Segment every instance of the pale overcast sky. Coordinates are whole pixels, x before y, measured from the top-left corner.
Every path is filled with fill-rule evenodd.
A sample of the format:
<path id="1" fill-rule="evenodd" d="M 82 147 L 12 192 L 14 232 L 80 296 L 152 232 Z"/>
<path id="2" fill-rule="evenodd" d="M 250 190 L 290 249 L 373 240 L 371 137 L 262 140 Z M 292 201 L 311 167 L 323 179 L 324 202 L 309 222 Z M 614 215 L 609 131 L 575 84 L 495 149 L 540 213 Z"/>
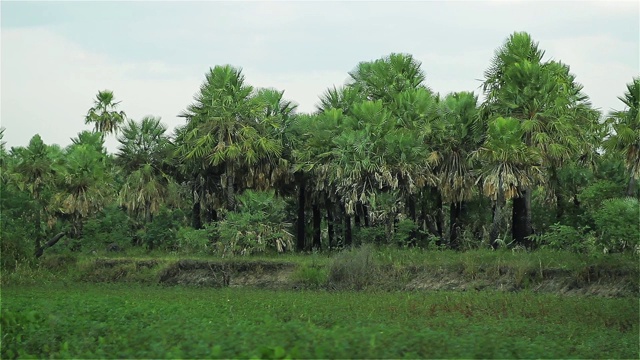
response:
<path id="1" fill-rule="evenodd" d="M 66 146 L 77 133 L 90 127 L 84 124 L 84 117 L 98 90 L 112 89 L 123 110 L 136 121 L 147 115 L 160 116 L 170 129 L 185 121 L 177 116 L 192 100 L 209 68 L 219 64 L 229 64 L 243 68 L 248 83 L 257 87 L 273 87 L 285 91 L 285 97 L 298 103 L 300 112 L 313 112 L 319 95 L 331 85 L 342 85 L 358 62 L 373 60 L 394 52 L 410 53 L 422 63 L 428 86 L 442 94 L 454 91 L 476 91 L 495 51 L 513 31 L 528 31 L 550 58 L 560 60 L 569 65 L 595 106 L 605 111 L 622 108 L 617 97 L 626 89 L 625 84 L 640 73 L 640 10 L 638 1 L 552 1 L 506 1 L 332 2 L 280 1 L 276 2 L 156 1 L 121 2 L 67 1 L 31 2 L 2 0 L 1 5 L 1 120 L 8 146 L 24 145 L 38 132 L 46 142 Z M 110 151 L 115 151 L 117 143 L 112 136 L 107 142 Z"/>

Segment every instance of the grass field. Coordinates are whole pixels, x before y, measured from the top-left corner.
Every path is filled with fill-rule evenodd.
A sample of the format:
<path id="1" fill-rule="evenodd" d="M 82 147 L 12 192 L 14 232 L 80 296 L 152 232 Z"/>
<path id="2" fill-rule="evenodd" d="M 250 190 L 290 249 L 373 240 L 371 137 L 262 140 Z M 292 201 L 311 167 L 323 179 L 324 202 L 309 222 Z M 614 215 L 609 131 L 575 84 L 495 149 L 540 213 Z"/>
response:
<path id="1" fill-rule="evenodd" d="M 277 291 L 242 288 L 205 288 L 114 283 L 106 284 L 53 282 L 37 285 L 11 285 L 2 287 L 2 358 L 48 357 L 59 358 L 402 358 L 638 358 L 638 298 L 569 297 L 528 292 L 381 292 Z"/>

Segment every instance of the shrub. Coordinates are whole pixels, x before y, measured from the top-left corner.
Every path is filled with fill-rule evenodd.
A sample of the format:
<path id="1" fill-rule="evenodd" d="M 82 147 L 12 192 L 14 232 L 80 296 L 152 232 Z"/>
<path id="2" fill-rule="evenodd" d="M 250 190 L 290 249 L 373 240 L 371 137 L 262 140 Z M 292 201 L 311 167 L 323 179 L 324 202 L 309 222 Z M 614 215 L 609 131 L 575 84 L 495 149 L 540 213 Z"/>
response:
<path id="1" fill-rule="evenodd" d="M 634 250 L 640 243 L 640 227 L 639 223 L 640 215 L 640 205 L 638 199 L 629 197 L 623 198 L 610 199 L 603 202 L 601 207 L 594 215 L 594 219 L 597 229 L 597 245 L 606 252 L 617 252 L 625 250 Z"/>
<path id="2" fill-rule="evenodd" d="M 375 283 L 377 276 L 377 268 L 373 259 L 374 249 L 372 245 L 364 245 L 356 249 L 344 250 L 336 256 L 330 264 L 328 281 L 329 285 L 337 289 L 362 290 Z"/>
<path id="3" fill-rule="evenodd" d="M 292 225 L 285 222 L 286 214 L 285 208 L 286 204 L 284 200 L 275 196 L 273 191 L 265 192 L 260 192 L 248 190 L 238 197 L 240 205 L 237 212 L 227 213 L 224 220 L 220 221 L 212 226 L 212 232 L 218 240 L 218 249 L 224 255 L 245 255 L 268 252 L 283 252 L 293 249 L 293 236 L 287 229 Z"/>
<path id="4" fill-rule="evenodd" d="M 370 227 L 354 227 L 353 238 L 357 244 L 369 244 L 382 245 L 387 243 L 385 228 L 382 226 L 374 226 Z"/>
<path id="5" fill-rule="evenodd" d="M 20 265 L 32 266 L 34 262 L 34 248 L 35 230 L 33 220 L 30 219 L 35 210 L 34 204 L 26 193 L 14 191 L 3 184 L 0 193 L 0 272 L 13 271 Z"/>
<path id="6" fill-rule="evenodd" d="M 419 231 L 418 233 L 419 226 L 413 221 L 409 219 L 403 219 L 397 223 L 395 231 L 393 235 L 393 242 L 402 246 L 406 246 L 413 242 L 414 244 L 418 239 Z"/>
<path id="7" fill-rule="evenodd" d="M 311 289 L 316 289 L 320 288 L 326 284 L 328 278 L 328 274 L 326 268 L 322 266 L 314 265 L 305 265 L 300 266 L 294 275 L 294 278 L 304 286 Z"/>
<path id="8" fill-rule="evenodd" d="M 550 226 L 549 230 L 542 234 L 533 236 L 534 241 L 542 248 L 546 248 L 556 250 L 565 250 L 577 253 L 587 252 L 592 246 L 587 239 L 587 235 L 588 227 L 577 229 L 571 226 L 562 225 L 558 223 Z"/>
<path id="9" fill-rule="evenodd" d="M 151 222 L 147 223 L 144 228 L 139 234 L 140 237 L 148 249 L 153 249 L 157 247 L 166 247 L 166 245 L 174 242 L 176 232 L 178 225 L 171 212 L 169 209 L 163 207 Z"/>
<path id="10" fill-rule="evenodd" d="M 121 248 L 125 248 L 131 245 L 131 235 L 128 216 L 123 210 L 115 206 L 111 206 L 104 209 L 102 213 L 91 219 L 86 222 L 83 228 L 83 242 L 90 250 L 105 250 L 109 244 L 116 244 Z"/>
<path id="11" fill-rule="evenodd" d="M 211 241 L 209 235 L 209 231 L 206 229 L 195 229 L 188 227 L 181 227 L 176 232 L 174 241 L 166 243 L 165 249 L 181 253 L 196 254 L 196 253 L 203 254 L 211 252 Z"/>
<path id="12" fill-rule="evenodd" d="M 0 236 L 0 271 L 14 271 L 19 264 L 23 264 L 32 265 L 34 260 L 33 251 L 34 251 L 32 238 L 34 232 L 26 230 L 33 228 L 28 223 L 7 218 L 6 216 L 2 216 L 0 223 L 1 227 Z"/>

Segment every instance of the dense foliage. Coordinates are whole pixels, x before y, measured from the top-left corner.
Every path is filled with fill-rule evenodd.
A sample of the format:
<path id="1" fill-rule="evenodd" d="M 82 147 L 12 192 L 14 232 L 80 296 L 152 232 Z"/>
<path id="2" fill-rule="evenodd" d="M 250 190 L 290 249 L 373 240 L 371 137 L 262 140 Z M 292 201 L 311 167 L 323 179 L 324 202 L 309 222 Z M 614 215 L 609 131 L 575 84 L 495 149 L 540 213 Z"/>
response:
<path id="1" fill-rule="evenodd" d="M 129 247 L 157 248 L 180 253 L 241 254 L 336 248 L 362 243 L 462 250 L 474 248 L 507 246 L 532 248 L 540 246 L 579 252 L 607 252 L 638 251 L 640 235 L 638 209 L 640 166 L 640 78 L 634 78 L 620 98 L 624 109 L 606 114 L 594 109 L 566 63 L 544 59 L 544 53 L 527 33 L 514 33 L 495 51 L 483 78 L 483 101 L 479 103 L 478 94 L 462 91 L 441 96 L 428 86 L 428 75 L 415 58 L 407 54 L 394 54 L 356 65 L 345 85 L 331 88 L 321 95 L 317 111 L 309 114 L 296 113 L 296 105 L 284 97 L 284 91 L 251 87 L 239 68 L 228 65 L 211 67 L 192 104 L 185 104 L 184 124 L 170 133 L 157 117 L 129 120 L 111 91 L 99 91 L 84 120 L 95 130 L 80 132 L 67 148 L 46 144 L 36 134 L 26 147 L 0 148 L 3 270 L 31 262 L 46 251 L 115 251 Z M 120 145 L 114 155 L 106 151 L 103 138 L 115 134 Z"/>

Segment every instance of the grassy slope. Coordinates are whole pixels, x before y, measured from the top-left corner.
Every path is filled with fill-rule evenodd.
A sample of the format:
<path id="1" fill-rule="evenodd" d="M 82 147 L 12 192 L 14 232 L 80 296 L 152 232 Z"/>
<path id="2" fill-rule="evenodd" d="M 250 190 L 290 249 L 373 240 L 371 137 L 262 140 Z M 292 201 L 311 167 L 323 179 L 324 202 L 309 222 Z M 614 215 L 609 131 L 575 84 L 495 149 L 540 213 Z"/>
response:
<path id="1" fill-rule="evenodd" d="M 144 283 L 158 283 L 163 275 L 186 259 L 206 265 L 245 267 L 257 264 L 289 264 L 297 270 L 289 276 L 288 289 L 292 282 L 307 288 L 359 289 L 364 288 L 385 290 L 394 289 L 494 289 L 506 285 L 505 290 L 516 290 L 536 288 L 543 291 L 560 293 L 559 289 L 580 289 L 585 294 L 591 293 L 608 296 L 632 295 L 637 296 L 640 274 L 637 255 L 628 254 L 611 254 L 591 255 L 549 251 L 523 252 L 476 250 L 462 253 L 447 251 L 429 251 L 417 249 L 398 249 L 394 248 L 372 249 L 363 248 L 337 253 L 291 254 L 228 258 L 159 253 L 139 253 L 120 254 L 107 253 L 87 256 L 45 254 L 37 268 L 24 268 L 12 273 L 2 274 L 2 285 L 23 284 L 37 284 L 51 282 L 105 282 L 120 281 Z M 255 266 L 257 272 L 264 266 Z"/>

